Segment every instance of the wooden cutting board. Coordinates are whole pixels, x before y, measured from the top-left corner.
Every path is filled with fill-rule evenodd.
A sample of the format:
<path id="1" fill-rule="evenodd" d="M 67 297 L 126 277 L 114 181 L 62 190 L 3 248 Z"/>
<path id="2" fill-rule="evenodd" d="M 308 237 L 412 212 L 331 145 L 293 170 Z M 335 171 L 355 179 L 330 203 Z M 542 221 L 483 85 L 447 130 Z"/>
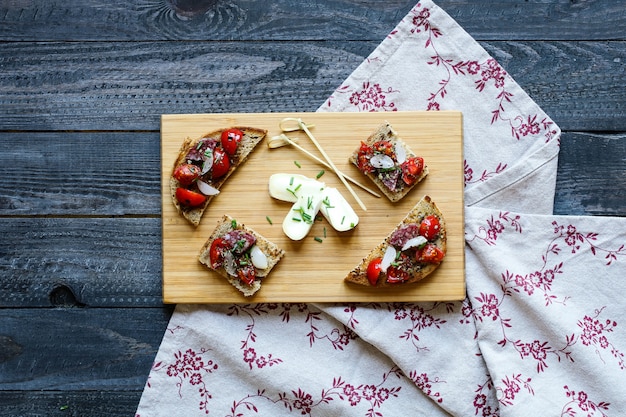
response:
<path id="1" fill-rule="evenodd" d="M 462 113 L 453 111 L 437 112 L 213 114 L 162 115 L 161 123 L 162 179 L 163 299 L 165 303 L 307 302 L 394 302 L 462 300 L 465 296 L 464 253 Z M 232 175 L 205 212 L 201 223 L 196 229 L 177 214 L 170 197 L 169 179 L 180 145 L 186 137 L 197 138 L 210 131 L 233 126 L 247 126 L 268 129 L 268 138 L 281 134 L 279 124 L 285 117 L 297 117 L 314 126 L 311 131 L 338 169 L 367 186 L 377 188 L 348 161 L 348 156 L 381 124 L 388 121 L 416 154 L 423 156 L 430 171 L 429 176 L 398 203 L 392 203 L 385 197 L 377 198 L 357 187 L 353 188 L 368 210 L 363 211 L 335 174 L 327 169 L 319 180 L 339 189 L 360 217 L 359 225 L 350 232 L 336 232 L 325 219 L 315 222 L 310 234 L 303 241 L 292 241 L 283 234 L 281 223 L 293 204 L 272 199 L 268 193 L 268 179 L 274 172 L 296 173 L 315 178 L 324 168 L 292 146 L 270 149 L 265 140 L 257 147 L 247 162 Z M 442 211 L 447 226 L 448 252 L 444 261 L 434 273 L 419 283 L 387 289 L 368 288 L 343 282 L 346 274 L 402 220 L 407 213 L 424 195 L 429 195 Z M 284 249 L 286 254 L 253 297 L 247 299 L 222 278 L 199 263 L 197 257 L 200 249 L 224 213 L 258 232 Z M 297 139 L 300 145 L 321 158 L 320 154 L 303 132 L 293 132 L 288 135 Z"/>

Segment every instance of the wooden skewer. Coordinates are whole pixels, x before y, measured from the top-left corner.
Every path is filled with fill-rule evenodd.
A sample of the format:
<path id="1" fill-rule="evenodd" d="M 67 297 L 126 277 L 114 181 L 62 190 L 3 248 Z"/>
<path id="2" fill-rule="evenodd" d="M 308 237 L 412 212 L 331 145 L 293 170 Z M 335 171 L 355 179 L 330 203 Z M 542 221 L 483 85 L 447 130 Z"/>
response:
<path id="1" fill-rule="evenodd" d="M 367 212 L 367 208 L 358 196 L 344 177 L 342 173 L 336 167 L 332 161 L 315 138 L 311 133 L 308 128 L 306 124 L 299 118 L 287 118 L 280 122 L 283 130 L 282 123 L 286 121 L 296 121 L 302 130 L 306 133 L 309 138 L 314 144 L 318 150 L 322 155 L 331 168 L 349 191 L 362 209 Z"/>
<path id="2" fill-rule="evenodd" d="M 305 154 L 315 161 L 329 169 L 333 170 L 332 166 L 327 163 L 299 145 L 292 139 L 288 137 L 284 134 L 273 137 L 268 143 L 269 148 L 274 148 L 281 147 L 287 145 L 291 145 Z M 355 180 L 347 175 L 342 173 L 345 179 L 351 182 L 355 185 L 361 188 L 379 199 L 381 196 L 380 194 Z"/>

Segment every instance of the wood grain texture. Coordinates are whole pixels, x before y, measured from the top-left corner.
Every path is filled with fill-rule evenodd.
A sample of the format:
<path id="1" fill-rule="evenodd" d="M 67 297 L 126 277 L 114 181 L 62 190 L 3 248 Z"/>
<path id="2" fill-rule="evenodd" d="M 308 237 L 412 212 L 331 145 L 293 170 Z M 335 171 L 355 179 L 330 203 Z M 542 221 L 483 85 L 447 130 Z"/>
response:
<path id="1" fill-rule="evenodd" d="M 287 113 L 163 115 L 162 127 L 163 298 L 166 303 L 299 302 L 436 301 L 462 300 L 465 296 L 464 257 L 462 116 L 460 112 L 391 112 L 385 113 Z M 315 125 L 312 133 L 336 166 L 343 172 L 371 186 L 371 182 L 348 161 L 348 157 L 384 122 L 388 121 L 413 151 L 424 158 L 430 174 L 403 199 L 393 204 L 386 197 L 377 198 L 355 188 L 367 211 L 362 210 L 337 177 L 329 170 L 320 178 L 327 186 L 337 188 L 359 216 L 359 226 L 348 232 L 338 233 L 324 220 L 315 223 L 308 236 L 300 241 L 292 241 L 281 230 L 282 219 L 289 215 L 292 204 L 272 199 L 268 192 L 268 178 L 275 173 L 301 174 L 314 179 L 323 167 L 291 147 L 269 149 L 265 141 L 258 145 L 246 163 L 239 168 L 209 205 L 199 226 L 195 229 L 177 213 L 171 200 L 169 180 L 182 141 L 187 137 L 198 138 L 205 133 L 233 126 L 249 126 L 268 130 L 268 138 L 281 134 L 279 123 L 286 117 L 297 117 Z M 443 213 L 447 231 L 447 252 L 445 260 L 435 272 L 419 283 L 383 289 L 368 288 L 346 284 L 343 279 L 368 253 L 382 241 L 424 195 L 429 195 Z M 263 235 L 287 253 L 263 283 L 263 288 L 252 298 L 245 298 L 220 276 L 209 271 L 197 261 L 199 251 L 225 213 Z M 298 143 L 315 155 L 322 156 L 302 132 L 294 132 L 289 137 L 299 138 Z M 314 237 L 322 238 L 322 242 L 315 241 Z M 273 219 L 270 225 L 265 217 Z"/>
<path id="2" fill-rule="evenodd" d="M 158 130 L 159 114 L 182 113 L 270 112 L 315 111 L 376 46 L 378 42 L 337 42 L 245 42 L 166 42 L 114 43 L 100 42 L 78 43 L 0 43 L 0 60 L 3 70 L 0 74 L 0 130 L 46 131 L 51 130 Z M 490 42 L 483 45 L 564 130 L 626 131 L 626 120 L 623 104 L 626 100 L 625 80 L 626 42 Z"/>
<path id="3" fill-rule="evenodd" d="M 143 387 L 166 328 L 172 309 L 167 307 L 162 309 L 123 308 L 107 309 L 75 308 L 49 309 L 0 309 L 0 350 L 3 354 L 0 358 L 0 386 L 3 391 L 57 391 L 61 390 L 88 391 L 116 391 L 137 390 Z M 0 411 L 4 407 L 5 403 L 0 403 Z"/>
<path id="4" fill-rule="evenodd" d="M 61 218 L 17 217 L 0 219 L 3 236 L 0 243 L 0 307 L 8 307 L 74 305 L 99 306 L 160 306 L 161 268 L 161 239 L 160 218 Z"/>
<path id="5" fill-rule="evenodd" d="M 192 7 L 173 7 L 181 1 L 145 0 L 130 2 L 118 0 L 106 2 L 73 0 L 58 3 L 41 0 L 28 1 L 3 2 L 0 6 L 0 39 L 12 41 L 53 40 L 63 41 L 67 39 L 87 41 L 99 40 L 128 41 L 173 39 L 204 40 L 330 40 L 360 39 L 381 40 L 411 9 L 416 2 L 409 0 L 378 1 L 320 0 L 313 2 L 235 0 L 196 1 Z M 465 0 L 441 0 L 436 2 L 478 40 L 576 40 L 580 39 L 625 40 L 624 33 L 614 29 L 626 26 L 626 12 L 620 0 L 602 1 L 516 1 L 504 0 L 485 2 Z"/>

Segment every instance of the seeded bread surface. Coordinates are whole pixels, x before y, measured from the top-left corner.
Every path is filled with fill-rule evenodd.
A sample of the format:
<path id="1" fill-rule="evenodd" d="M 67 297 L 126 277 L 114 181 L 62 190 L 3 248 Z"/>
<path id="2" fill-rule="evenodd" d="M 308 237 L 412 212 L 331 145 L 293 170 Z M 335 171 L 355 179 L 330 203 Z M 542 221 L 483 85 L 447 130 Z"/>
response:
<path id="1" fill-rule="evenodd" d="M 211 183 L 213 187 L 219 190 L 226 181 L 235 171 L 240 166 L 246 161 L 251 153 L 260 142 L 266 137 L 267 130 L 250 127 L 233 127 L 242 131 L 244 135 L 238 147 L 235 155 L 231 158 L 232 162 L 228 171 L 225 175 Z M 181 185 L 171 174 L 170 179 L 170 188 L 172 201 L 178 212 L 194 226 L 198 226 L 201 220 L 203 214 L 209 204 L 217 195 L 208 196 L 204 204 L 198 207 L 187 207 L 180 204 L 176 197 L 176 189 Z M 180 149 L 172 170 L 172 174 L 177 167 L 184 162 L 187 154 L 189 150 L 196 146 L 201 139 L 208 138 L 220 139 L 222 132 L 227 129 L 221 129 L 206 134 L 196 139 L 186 138 Z"/>
<path id="2" fill-rule="evenodd" d="M 216 272 L 228 281 L 232 285 L 240 291 L 243 295 L 247 297 L 251 296 L 261 289 L 262 280 L 268 277 L 271 271 L 278 263 L 285 254 L 284 250 L 280 249 L 277 245 L 271 242 L 257 232 L 241 223 L 235 222 L 233 218 L 228 215 L 224 215 L 217 223 L 217 225 L 200 251 L 199 256 L 199 262 L 204 265 L 209 269 Z M 210 261 L 210 249 L 211 245 L 214 240 L 223 236 L 233 230 L 233 223 L 236 224 L 235 228 L 250 233 L 256 237 L 256 244 L 268 258 L 268 267 L 262 270 L 256 269 L 257 277 L 252 285 L 245 285 L 238 277 L 230 276 L 223 267 L 217 268 L 212 267 Z"/>
<path id="3" fill-rule="evenodd" d="M 385 122 L 378 127 L 376 131 L 371 134 L 364 142 L 368 145 L 372 145 L 376 142 L 383 140 L 387 140 L 404 148 L 407 159 L 416 155 L 392 127 L 389 122 Z M 390 201 L 397 202 L 403 198 L 420 182 L 428 175 L 429 171 L 425 162 L 422 173 L 410 187 L 406 185 L 397 191 L 392 191 L 379 179 L 375 173 L 363 172 L 380 190 Z M 358 154 L 361 145 L 349 156 L 349 161 L 358 167 Z"/>

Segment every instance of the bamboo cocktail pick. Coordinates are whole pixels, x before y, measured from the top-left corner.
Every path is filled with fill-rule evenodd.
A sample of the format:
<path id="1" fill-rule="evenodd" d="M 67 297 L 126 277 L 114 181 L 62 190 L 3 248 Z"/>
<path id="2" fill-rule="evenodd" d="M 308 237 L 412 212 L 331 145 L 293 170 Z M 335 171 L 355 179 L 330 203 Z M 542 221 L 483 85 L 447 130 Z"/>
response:
<path id="1" fill-rule="evenodd" d="M 368 211 L 366 207 L 347 181 L 342 172 L 338 170 L 330 158 L 309 130 L 308 125 L 303 122 L 301 118 L 284 118 L 279 125 L 280 129 L 284 132 L 291 132 L 300 130 L 304 131 L 322 155 L 328 164 L 352 195 L 359 205 L 364 211 Z M 287 122 L 296 122 L 298 127 L 285 127 L 283 124 Z"/>
<path id="2" fill-rule="evenodd" d="M 268 143 L 268 147 L 272 149 L 288 145 L 290 145 L 302 152 L 315 161 L 327 168 L 333 170 L 332 166 L 331 166 L 326 162 L 311 153 L 296 143 L 295 140 L 290 138 L 284 134 L 273 137 Z M 376 197 L 379 198 L 382 196 L 380 194 L 368 187 L 360 183 L 351 177 L 341 172 L 345 179 Z"/>

